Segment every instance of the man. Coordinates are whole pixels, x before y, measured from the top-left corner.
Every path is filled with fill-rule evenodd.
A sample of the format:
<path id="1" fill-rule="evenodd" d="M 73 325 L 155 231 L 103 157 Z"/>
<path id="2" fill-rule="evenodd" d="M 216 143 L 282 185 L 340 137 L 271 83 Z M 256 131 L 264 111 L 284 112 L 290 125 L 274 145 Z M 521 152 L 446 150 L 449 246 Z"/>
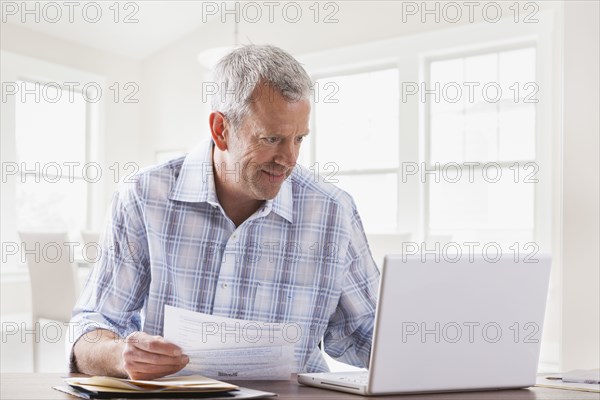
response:
<path id="1" fill-rule="evenodd" d="M 286 52 L 275 47 L 250 45 L 235 50 L 220 61 L 214 73 L 221 92 L 214 97 L 209 121 L 212 140 L 198 146 L 188 156 L 141 171 L 132 182 L 120 188 L 113 199 L 111 217 L 103 239 L 102 254 L 74 310 L 75 342 L 71 355 L 71 370 L 86 373 L 150 379 L 174 373 L 185 367 L 189 360 L 178 347 L 162 338 L 165 304 L 220 316 L 268 322 L 288 322 L 298 324 L 303 330 L 295 352 L 297 371 L 327 371 L 319 346 L 322 339 L 326 351 L 335 358 L 359 366 L 368 366 L 379 274 L 371 255 L 359 216 L 351 197 L 334 186 L 320 182 L 306 169 L 296 164 L 301 144 L 309 130 L 311 80 L 300 64 Z"/>

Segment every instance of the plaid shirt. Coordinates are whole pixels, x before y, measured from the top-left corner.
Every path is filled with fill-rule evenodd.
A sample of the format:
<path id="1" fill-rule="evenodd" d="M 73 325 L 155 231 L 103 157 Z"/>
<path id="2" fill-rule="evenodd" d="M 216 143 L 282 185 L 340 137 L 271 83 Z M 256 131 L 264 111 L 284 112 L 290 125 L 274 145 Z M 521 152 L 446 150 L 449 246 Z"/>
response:
<path id="1" fill-rule="evenodd" d="M 100 328 L 112 330 L 122 337 L 139 330 L 155 335 L 162 335 L 165 305 L 226 317 L 267 322 L 287 322 L 299 325 L 303 332 L 294 350 L 298 371 L 318 372 L 328 370 L 318 345 L 322 338 L 326 352 L 338 360 L 362 367 L 368 366 L 372 337 L 379 273 L 371 255 L 361 221 L 351 196 L 334 186 L 317 181 L 313 173 L 297 165 L 274 199 L 268 201 L 237 228 L 226 215 L 216 196 L 212 164 L 212 141 L 207 141 L 194 149 L 188 156 L 140 171 L 131 183 L 125 184 L 114 195 L 109 223 L 103 238 L 101 254 L 74 309 L 72 323 L 75 340 L 87 332 Z"/>

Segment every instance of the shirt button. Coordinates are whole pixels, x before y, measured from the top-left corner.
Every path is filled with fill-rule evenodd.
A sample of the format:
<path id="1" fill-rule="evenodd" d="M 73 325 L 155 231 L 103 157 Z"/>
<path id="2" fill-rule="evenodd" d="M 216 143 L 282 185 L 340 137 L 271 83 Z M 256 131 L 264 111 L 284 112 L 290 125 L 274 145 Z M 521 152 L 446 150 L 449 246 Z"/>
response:
<path id="1" fill-rule="evenodd" d="M 229 286 L 228 285 L 227 283 L 222 283 L 222 285 L 221 285 L 223 289 L 225 289 Z"/>

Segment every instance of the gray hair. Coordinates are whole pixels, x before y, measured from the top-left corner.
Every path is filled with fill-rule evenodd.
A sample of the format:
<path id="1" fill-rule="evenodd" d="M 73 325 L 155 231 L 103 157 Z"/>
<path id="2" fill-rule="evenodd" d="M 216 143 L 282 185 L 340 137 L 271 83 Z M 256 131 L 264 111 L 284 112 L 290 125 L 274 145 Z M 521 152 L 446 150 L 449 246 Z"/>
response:
<path id="1" fill-rule="evenodd" d="M 249 114 L 254 90 L 259 84 L 267 84 L 278 90 L 287 101 L 297 101 L 309 98 L 312 85 L 311 79 L 300 63 L 288 53 L 277 47 L 269 45 L 246 45 L 232 51 L 221 59 L 216 66 L 213 75 L 213 80 L 218 86 L 218 93 L 212 96 L 212 111 L 218 111 L 224 114 L 234 127 L 239 127 L 245 116 Z"/>

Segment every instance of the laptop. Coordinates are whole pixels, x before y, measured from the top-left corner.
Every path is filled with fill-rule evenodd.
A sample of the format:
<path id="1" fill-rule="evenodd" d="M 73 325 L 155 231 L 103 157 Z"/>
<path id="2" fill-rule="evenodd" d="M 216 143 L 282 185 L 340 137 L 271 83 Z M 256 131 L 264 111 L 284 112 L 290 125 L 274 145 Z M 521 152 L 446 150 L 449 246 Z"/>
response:
<path id="1" fill-rule="evenodd" d="M 535 384 L 551 264 L 550 255 L 505 254 L 498 260 L 465 254 L 457 261 L 455 256 L 427 254 L 414 256 L 394 255 L 385 257 L 381 275 L 372 346 L 368 371 L 325 373 L 302 373 L 298 375 L 298 383 L 362 395 L 375 395 L 432 392 L 472 391 L 531 387 Z"/>

